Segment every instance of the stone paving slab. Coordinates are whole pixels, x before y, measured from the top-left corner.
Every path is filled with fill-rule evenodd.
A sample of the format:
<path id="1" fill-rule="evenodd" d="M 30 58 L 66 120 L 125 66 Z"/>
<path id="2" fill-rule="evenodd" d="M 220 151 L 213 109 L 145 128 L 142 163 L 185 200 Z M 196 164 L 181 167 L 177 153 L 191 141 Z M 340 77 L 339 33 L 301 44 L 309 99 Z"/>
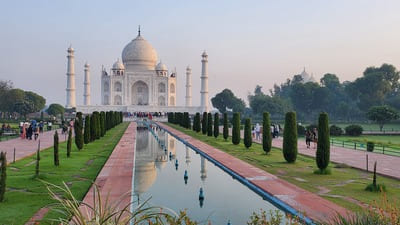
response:
<path id="1" fill-rule="evenodd" d="M 319 196 L 278 178 L 276 176 L 269 173 L 232 156 L 201 141 L 179 131 L 164 124 L 157 123 L 162 127 L 168 130 L 188 142 L 231 170 L 245 178 L 250 182 L 262 189 L 271 195 L 279 199 L 298 211 L 304 214 L 315 221 L 328 221 L 333 219 L 338 213 L 345 216 L 350 212 L 344 208 L 333 203 Z"/>
<path id="2" fill-rule="evenodd" d="M 47 131 L 40 134 L 38 140 L 32 140 L 17 138 L 12 139 L 5 141 L 0 141 L 0 151 L 5 151 L 7 154 L 7 160 L 8 164 L 12 163 L 13 161 L 14 147 L 16 150 L 16 161 L 35 154 L 37 150 L 38 146 L 39 139 L 40 141 L 40 151 L 53 146 L 53 137 L 55 130 Z M 65 141 L 64 135 L 61 135 L 61 129 L 56 129 L 59 134 L 59 139 L 60 143 Z"/>
<path id="3" fill-rule="evenodd" d="M 120 209 L 131 203 L 131 197 L 134 161 L 134 156 L 136 140 L 136 128 L 137 126 L 135 122 L 131 122 L 102 169 L 96 178 L 95 183 L 98 187 L 102 201 L 104 201 L 108 198 L 109 203 L 113 204 L 117 204 Z M 93 199 L 94 187 L 92 186 L 83 200 L 84 203 L 93 206 Z M 86 210 L 85 206 L 81 206 L 81 210 Z"/>

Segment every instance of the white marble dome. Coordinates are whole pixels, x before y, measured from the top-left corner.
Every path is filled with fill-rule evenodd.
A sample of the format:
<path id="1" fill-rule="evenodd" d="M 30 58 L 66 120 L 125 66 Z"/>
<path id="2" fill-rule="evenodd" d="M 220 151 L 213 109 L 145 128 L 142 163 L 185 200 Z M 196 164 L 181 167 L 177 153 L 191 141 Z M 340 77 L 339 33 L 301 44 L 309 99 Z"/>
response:
<path id="1" fill-rule="evenodd" d="M 166 65 L 164 64 L 160 61 L 161 62 L 157 64 L 156 69 L 156 70 L 161 71 L 167 71 L 168 70 Z"/>
<path id="2" fill-rule="evenodd" d="M 117 60 L 113 65 L 112 69 L 115 70 L 124 70 L 125 68 L 122 62 L 118 59 Z"/>
<path id="3" fill-rule="evenodd" d="M 139 34 L 136 38 L 126 45 L 122 53 L 122 59 L 123 63 L 127 66 L 127 69 L 132 68 L 145 69 L 149 70 L 154 70 L 155 68 L 158 57 L 157 58 L 157 53 L 150 43 L 146 40 Z"/>

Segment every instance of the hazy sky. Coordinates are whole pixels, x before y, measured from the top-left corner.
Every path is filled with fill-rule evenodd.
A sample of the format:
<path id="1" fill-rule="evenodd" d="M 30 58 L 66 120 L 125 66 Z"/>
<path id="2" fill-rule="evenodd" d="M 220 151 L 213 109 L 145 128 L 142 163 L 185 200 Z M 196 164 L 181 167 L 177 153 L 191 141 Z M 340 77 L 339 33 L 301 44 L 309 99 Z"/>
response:
<path id="1" fill-rule="evenodd" d="M 80 0 L 48 1 L 33 0 L 22 1 L 14 0 L 1 2 L 0 25 L 0 79 L 13 81 L 16 87 L 35 91 L 47 98 L 47 104 L 56 102 L 65 105 L 66 72 L 66 49 L 71 44 L 75 48 L 77 99 L 78 104 L 83 104 L 83 66 L 86 61 L 91 65 L 92 89 L 92 104 L 100 104 L 100 73 L 102 64 L 108 68 L 119 58 L 125 45 L 136 37 L 138 24 L 142 26 L 142 36 L 149 41 L 157 51 L 160 59 L 171 69 L 176 68 L 178 72 L 178 105 L 184 105 L 185 67 L 191 65 L 193 73 L 193 104 L 199 104 L 201 61 L 201 54 L 204 49 L 209 53 L 209 78 L 210 98 L 223 89 L 230 88 L 234 93 L 247 100 L 247 93 L 253 90 L 257 84 L 263 86 L 264 91 L 302 71 L 303 66 L 318 79 L 326 72 L 337 74 L 341 80 L 352 80 L 361 75 L 366 66 L 379 66 L 385 62 L 400 68 L 400 1 L 337 0 L 333 1 L 316 0 L 290 1 L 236 1 L 232 0 L 170 1 L 142 1 L 84 1 Z"/>

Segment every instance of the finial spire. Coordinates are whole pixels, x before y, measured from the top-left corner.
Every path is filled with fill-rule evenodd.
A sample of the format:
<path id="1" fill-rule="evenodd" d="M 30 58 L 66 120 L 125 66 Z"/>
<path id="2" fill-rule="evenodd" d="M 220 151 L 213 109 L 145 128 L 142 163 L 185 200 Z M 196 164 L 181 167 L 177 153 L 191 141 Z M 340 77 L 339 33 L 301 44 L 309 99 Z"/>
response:
<path id="1" fill-rule="evenodd" d="M 140 36 L 141 35 L 140 24 L 138 27 L 138 36 Z"/>

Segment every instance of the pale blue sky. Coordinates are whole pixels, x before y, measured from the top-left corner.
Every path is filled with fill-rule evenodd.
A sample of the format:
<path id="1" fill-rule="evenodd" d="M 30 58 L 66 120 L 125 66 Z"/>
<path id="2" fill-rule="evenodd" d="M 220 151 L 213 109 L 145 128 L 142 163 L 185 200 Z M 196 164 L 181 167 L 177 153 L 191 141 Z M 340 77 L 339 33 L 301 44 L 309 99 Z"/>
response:
<path id="1" fill-rule="evenodd" d="M 185 66 L 190 65 L 193 71 L 193 104 L 199 104 L 201 54 L 204 49 L 209 53 L 209 76 L 210 98 L 223 89 L 228 87 L 243 98 L 259 83 L 266 91 L 272 87 L 274 83 L 281 83 L 289 77 L 302 71 L 303 66 L 317 78 L 328 72 L 337 74 L 341 80 L 353 80 L 360 75 L 367 66 L 378 66 L 385 62 L 393 64 L 400 69 L 400 1 L 375 1 L 359 0 L 325 1 L 321 0 L 287 1 L 150 1 L 85 1 L 79 0 L 57 1 L 20 1 L 16 0 L 1 2 L 0 27 L 0 79 L 12 80 L 16 87 L 32 90 L 44 96 L 49 104 L 55 102 L 65 105 L 66 69 L 66 49 L 71 43 L 76 51 L 76 69 L 77 101 L 80 105 L 83 101 L 83 66 L 86 61 L 91 65 L 92 75 L 92 103 L 96 104 L 100 103 L 100 72 L 102 64 L 109 68 L 116 59 L 121 57 L 122 48 L 137 35 L 137 26 L 141 24 L 143 37 L 149 41 L 157 51 L 159 56 L 170 69 L 176 68 L 178 72 L 178 104 L 184 104 Z"/>

